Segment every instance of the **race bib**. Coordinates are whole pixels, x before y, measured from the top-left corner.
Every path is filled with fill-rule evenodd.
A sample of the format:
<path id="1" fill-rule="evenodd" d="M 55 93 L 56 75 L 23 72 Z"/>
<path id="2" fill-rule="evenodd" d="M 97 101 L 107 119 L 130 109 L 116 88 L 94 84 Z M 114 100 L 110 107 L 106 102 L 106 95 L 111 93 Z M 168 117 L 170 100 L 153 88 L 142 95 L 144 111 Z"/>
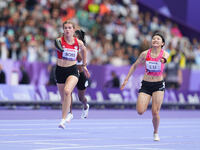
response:
<path id="1" fill-rule="evenodd" d="M 153 61 L 146 61 L 146 67 L 147 71 L 152 72 L 160 72 L 161 70 L 161 62 Z"/>
<path id="2" fill-rule="evenodd" d="M 71 49 L 66 49 L 65 47 L 63 54 L 62 52 L 62 57 L 65 59 L 75 61 L 77 57 L 77 50 Z"/>

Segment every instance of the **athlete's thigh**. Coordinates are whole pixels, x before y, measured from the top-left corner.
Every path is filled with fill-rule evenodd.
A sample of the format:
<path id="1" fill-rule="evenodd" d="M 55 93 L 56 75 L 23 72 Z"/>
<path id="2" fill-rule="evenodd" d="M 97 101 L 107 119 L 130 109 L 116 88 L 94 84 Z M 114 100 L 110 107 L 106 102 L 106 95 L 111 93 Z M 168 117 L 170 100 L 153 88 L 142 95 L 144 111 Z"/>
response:
<path id="1" fill-rule="evenodd" d="M 65 83 L 65 90 L 67 90 L 72 91 L 76 85 L 78 81 L 78 78 L 76 76 L 72 75 L 70 75 L 67 79 Z"/>
<path id="2" fill-rule="evenodd" d="M 138 94 L 137 106 L 137 110 L 141 112 L 147 111 L 146 110 L 151 99 L 151 95 L 141 92 Z"/>
<path id="3" fill-rule="evenodd" d="M 155 91 L 157 92 L 153 92 L 152 97 L 152 111 L 159 111 L 161 107 L 163 101 L 164 95 L 164 91 Z"/>

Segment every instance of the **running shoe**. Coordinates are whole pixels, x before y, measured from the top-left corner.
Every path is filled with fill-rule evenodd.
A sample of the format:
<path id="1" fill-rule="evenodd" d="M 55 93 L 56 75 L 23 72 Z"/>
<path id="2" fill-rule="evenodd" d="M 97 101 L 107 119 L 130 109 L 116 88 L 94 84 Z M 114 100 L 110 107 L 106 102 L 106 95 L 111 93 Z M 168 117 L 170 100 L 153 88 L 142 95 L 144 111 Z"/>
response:
<path id="1" fill-rule="evenodd" d="M 66 122 L 70 123 L 70 122 L 73 118 L 73 114 L 72 113 L 68 113 L 67 117 L 66 118 Z"/>
<path id="2" fill-rule="evenodd" d="M 60 122 L 58 127 L 62 129 L 65 129 L 65 124 L 66 120 L 64 119 L 62 119 L 61 122 Z"/>
<path id="3" fill-rule="evenodd" d="M 88 117 L 89 108 L 89 104 L 87 104 L 87 109 L 85 109 L 83 108 L 81 116 L 82 119 L 84 119 Z"/>
<path id="4" fill-rule="evenodd" d="M 154 133 L 154 141 L 160 141 L 160 139 L 158 133 Z"/>

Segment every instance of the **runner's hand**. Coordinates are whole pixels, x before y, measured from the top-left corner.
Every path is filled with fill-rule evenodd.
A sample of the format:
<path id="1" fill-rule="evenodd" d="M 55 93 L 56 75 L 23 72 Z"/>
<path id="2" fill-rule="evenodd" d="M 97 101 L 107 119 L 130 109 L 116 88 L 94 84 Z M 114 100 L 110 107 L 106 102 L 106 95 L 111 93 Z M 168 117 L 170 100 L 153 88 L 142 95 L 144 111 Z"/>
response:
<path id="1" fill-rule="evenodd" d="M 81 62 L 82 61 L 82 57 L 80 53 L 78 53 L 77 58 L 78 62 Z"/>
<path id="2" fill-rule="evenodd" d="M 84 72 L 87 78 L 90 78 L 90 74 L 86 66 L 83 67 L 84 71 Z"/>
<path id="3" fill-rule="evenodd" d="M 128 80 L 125 79 L 120 89 L 123 90 L 124 89 L 126 84 L 127 84 Z"/>

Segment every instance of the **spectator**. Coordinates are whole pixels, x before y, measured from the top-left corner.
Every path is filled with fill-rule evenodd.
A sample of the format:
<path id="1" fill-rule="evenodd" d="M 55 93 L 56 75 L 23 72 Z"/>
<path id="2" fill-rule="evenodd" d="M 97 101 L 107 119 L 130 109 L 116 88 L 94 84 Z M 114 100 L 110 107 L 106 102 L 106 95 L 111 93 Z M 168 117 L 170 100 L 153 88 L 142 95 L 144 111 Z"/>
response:
<path id="1" fill-rule="evenodd" d="M 6 60 L 8 57 L 8 49 L 6 43 L 6 38 L 4 37 L 0 37 L 0 57 L 2 60 Z"/>
<path id="2" fill-rule="evenodd" d="M 18 0 L 13 1 L 9 0 L 1 2 L 0 11 L 0 37 L 5 37 L 0 40 L 0 57 L 5 60 L 9 58 L 13 60 L 25 60 L 31 62 L 39 61 L 46 62 L 55 60 L 56 56 L 48 52 L 54 51 L 53 43 L 53 39 L 57 38 L 63 32 L 62 27 L 62 22 L 69 18 L 84 28 L 87 33 L 86 39 L 88 43 L 86 47 L 90 47 L 91 59 L 88 60 L 88 64 L 103 65 L 108 63 L 120 65 L 126 65 L 130 60 L 129 56 L 123 57 L 115 56 L 120 53 L 119 51 L 115 52 L 111 49 L 105 49 L 106 38 L 111 45 L 118 41 L 122 50 L 123 49 L 130 45 L 134 48 L 141 48 L 140 52 L 150 44 L 153 31 L 160 29 L 165 32 L 166 38 L 166 48 L 171 40 L 172 48 L 177 48 L 178 44 L 184 37 L 181 30 L 175 22 L 168 20 L 160 22 L 162 19 L 157 15 L 152 17 L 152 13 L 139 11 L 139 5 L 137 4 L 137 0 L 124 0 L 120 1 L 108 0 L 86 0 L 82 1 L 78 0 L 30 0 L 32 1 Z M 186 55 L 186 61 L 182 53 L 182 58 L 180 63 L 183 68 L 185 62 L 189 62 L 192 64 L 185 67 L 190 67 L 195 63 L 193 57 Z M 188 41 L 195 50 L 200 43 L 196 38 L 193 38 L 192 42 Z M 182 42 L 178 49 L 183 52 L 184 45 Z M 190 50 L 188 48 L 185 53 L 190 54 Z M 103 56 L 102 59 L 98 56 Z"/>
<path id="3" fill-rule="evenodd" d="M 106 82 L 105 87 L 110 88 L 119 88 L 120 86 L 120 81 L 118 76 L 117 75 L 115 71 L 111 71 L 111 73 L 112 79 Z"/>
<path id="4" fill-rule="evenodd" d="M 22 75 L 22 77 L 19 83 L 20 84 L 29 84 L 30 82 L 30 78 L 28 74 L 25 70 L 23 66 L 20 66 L 20 70 Z"/>
<path id="5" fill-rule="evenodd" d="M 130 64 L 131 64 L 132 66 L 133 62 L 134 64 L 137 59 L 140 53 L 139 49 L 135 48 L 134 49 L 130 46 L 128 46 L 127 49 L 127 51 L 129 63 Z"/>
<path id="6" fill-rule="evenodd" d="M 179 64 L 180 58 L 179 60 L 178 54 L 176 54 L 171 57 L 171 62 L 166 65 L 165 70 L 165 75 L 164 73 L 166 84 L 166 88 L 171 89 L 177 89 L 181 86 L 182 82 L 182 71 Z"/>
<path id="7" fill-rule="evenodd" d="M 56 65 L 51 65 L 51 63 L 48 67 L 48 70 L 50 74 L 49 76 L 49 80 L 47 85 L 56 85 L 56 80 L 55 75 Z"/>
<path id="8" fill-rule="evenodd" d="M 200 44 L 197 46 L 199 47 L 194 50 L 195 56 L 195 60 L 196 64 L 200 66 Z"/>
<path id="9" fill-rule="evenodd" d="M 186 57 L 186 64 L 189 68 L 190 66 L 191 68 L 192 64 L 195 64 L 195 53 L 193 48 L 190 44 L 189 48 L 185 46 L 187 49 L 186 51 L 185 49 L 185 53 L 184 53 Z"/>
<path id="10" fill-rule="evenodd" d="M 3 72 L 3 68 L 1 64 L 0 65 L 0 84 L 5 84 L 6 82 L 6 75 L 4 71 Z"/>

